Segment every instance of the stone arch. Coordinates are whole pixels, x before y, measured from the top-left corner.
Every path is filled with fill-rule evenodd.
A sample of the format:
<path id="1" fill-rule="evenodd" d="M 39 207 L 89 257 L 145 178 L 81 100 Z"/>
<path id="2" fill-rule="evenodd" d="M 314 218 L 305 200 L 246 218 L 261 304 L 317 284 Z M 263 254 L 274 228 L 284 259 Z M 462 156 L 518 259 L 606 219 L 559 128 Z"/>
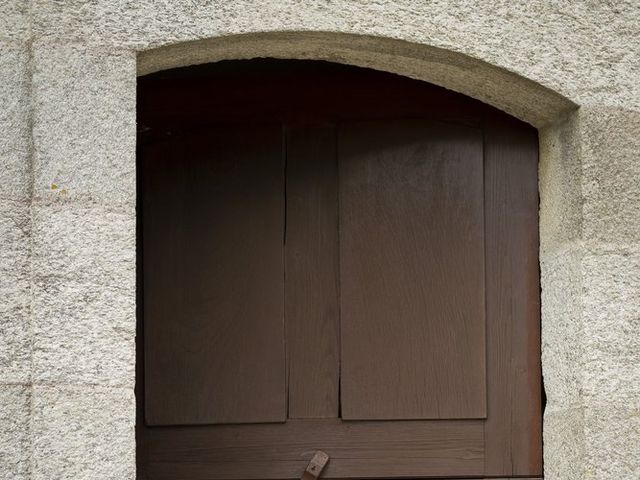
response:
<path id="1" fill-rule="evenodd" d="M 263 58 L 321 60 L 384 71 L 431 83 L 482 101 L 536 127 L 539 133 L 540 247 L 542 302 L 542 362 L 544 387 L 547 398 L 547 412 L 563 405 L 565 379 L 579 374 L 580 364 L 570 362 L 561 365 L 556 360 L 576 342 L 575 334 L 580 328 L 578 319 L 575 324 L 559 328 L 567 331 L 558 332 L 557 296 L 561 294 L 554 269 L 556 260 L 555 248 L 580 230 L 582 221 L 582 200 L 579 113 L 579 105 L 561 94 L 517 73 L 457 51 L 388 37 L 324 31 L 274 31 L 223 35 L 203 39 L 169 44 L 139 52 L 137 56 L 137 75 L 141 76 L 169 69 L 228 60 Z M 556 425 L 547 423 L 549 413 L 545 413 L 543 433 L 545 474 L 553 478 L 565 469 L 554 447 L 583 441 L 572 432 L 566 432 Z"/>
<path id="2" fill-rule="evenodd" d="M 277 32 L 241 34 L 217 37 L 169 45 L 141 52 L 138 56 L 138 75 L 144 75 L 162 70 L 225 60 L 267 57 L 287 59 L 323 60 L 386 71 L 435 84 L 477 99 L 504 111 L 539 128 L 543 127 L 561 118 L 564 113 L 576 109 L 577 105 L 565 97 L 529 79 L 464 54 L 427 45 L 383 37 L 330 32 L 307 32 Z"/>

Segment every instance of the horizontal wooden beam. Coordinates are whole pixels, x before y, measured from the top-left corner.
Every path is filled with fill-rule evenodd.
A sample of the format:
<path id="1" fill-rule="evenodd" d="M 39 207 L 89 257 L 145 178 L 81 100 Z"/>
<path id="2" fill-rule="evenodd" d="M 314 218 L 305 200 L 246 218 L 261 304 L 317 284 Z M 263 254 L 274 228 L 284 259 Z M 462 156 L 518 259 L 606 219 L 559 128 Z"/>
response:
<path id="1" fill-rule="evenodd" d="M 163 479 L 188 478 L 192 480 L 276 479 L 299 478 L 316 450 L 323 450 L 329 455 L 330 460 L 321 478 L 334 479 L 346 477 L 413 477 L 458 475 L 482 477 L 484 466 L 483 421 L 437 421 L 415 422 L 399 421 L 377 422 L 344 422 L 338 419 L 305 419 L 276 424 L 168 428 L 158 427 L 144 429 L 144 448 L 141 452 L 144 478 Z"/>

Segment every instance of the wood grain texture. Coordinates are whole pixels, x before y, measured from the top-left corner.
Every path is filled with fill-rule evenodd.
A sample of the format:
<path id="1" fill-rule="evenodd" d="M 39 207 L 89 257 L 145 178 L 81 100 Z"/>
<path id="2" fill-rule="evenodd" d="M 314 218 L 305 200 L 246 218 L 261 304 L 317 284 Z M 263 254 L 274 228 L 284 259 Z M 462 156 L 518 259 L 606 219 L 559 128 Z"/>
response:
<path id="1" fill-rule="evenodd" d="M 286 418 L 283 277 L 283 154 L 281 126 L 250 126 L 244 125 L 195 132 L 175 137 L 145 150 L 144 219 L 144 289 L 146 420 L 149 425 L 164 425 L 282 421 Z"/>
<path id="2" fill-rule="evenodd" d="M 347 419 L 411 419 L 484 418 L 486 413 L 485 362 L 483 180 L 482 133 L 476 129 L 420 120 L 397 120 L 344 124 L 339 127 L 341 331 L 341 386 L 342 418 Z"/>
<path id="3" fill-rule="evenodd" d="M 337 169 L 335 127 L 295 127 L 287 130 L 287 218 L 285 254 L 286 272 L 285 299 L 289 379 L 288 386 L 289 404 L 288 418 L 314 418 L 339 417 L 339 349 L 338 218 Z"/>
<path id="4" fill-rule="evenodd" d="M 197 480 L 236 479 L 272 479 L 299 478 L 316 450 L 321 450 L 330 455 L 330 461 L 320 478 L 366 477 L 371 478 L 398 477 L 445 476 L 455 472 L 461 476 L 478 474 L 483 468 L 483 441 L 481 421 L 445 421 L 431 422 L 419 428 L 409 422 L 343 422 L 338 419 L 309 419 L 305 420 L 289 420 L 285 424 L 221 426 L 205 428 L 186 427 L 172 431 L 163 428 L 146 430 L 145 439 L 147 461 L 143 477 L 156 480 L 183 479 Z"/>
<path id="5" fill-rule="evenodd" d="M 243 62 L 224 62 L 156 74 L 139 79 L 138 143 L 141 153 L 139 206 L 143 257 L 156 236 L 162 236 L 169 226 L 156 227 L 150 240 L 143 201 L 148 185 L 146 156 L 185 160 L 198 145 L 233 137 L 227 132 L 257 122 L 282 123 L 307 139 L 313 150 L 304 159 L 319 159 L 325 146 L 314 126 L 368 120 L 392 123 L 406 117 L 458 125 L 461 130 L 480 129 L 485 138 L 484 212 L 486 217 L 486 359 L 487 418 L 475 420 L 387 420 L 378 422 L 331 419 L 289 420 L 285 423 L 148 427 L 145 423 L 146 397 L 143 386 L 150 381 L 144 370 L 138 372 L 136 394 L 139 405 L 137 421 L 137 454 L 139 479 L 235 478 L 298 478 L 315 450 L 321 448 L 338 457 L 330 478 L 396 477 L 467 478 L 514 478 L 537 480 L 541 473 L 541 446 L 539 303 L 537 260 L 536 130 L 486 105 L 438 87 L 394 75 L 354 67 L 318 62 L 260 60 Z M 319 410 L 333 394 L 329 385 L 317 389 L 317 399 L 304 384 L 293 388 L 303 393 L 285 395 L 280 368 L 267 371 L 277 388 L 233 394 L 234 402 L 261 402 L 273 393 L 281 420 L 287 413 L 281 406 L 289 398 L 289 414 L 317 416 L 327 414 Z M 282 298 L 281 313 L 294 309 L 320 320 L 321 325 L 310 323 L 311 328 L 329 325 L 315 307 L 324 303 L 310 293 L 330 292 L 326 265 L 316 274 L 303 275 L 300 290 L 305 301 L 290 305 L 282 284 L 263 277 L 261 286 Z M 307 344 L 310 350 L 327 348 L 327 353 L 307 364 L 331 385 L 325 368 L 333 362 L 329 338 Z M 325 237 L 314 242 L 300 231 L 300 263 L 320 266 L 323 255 L 316 250 Z M 202 368 L 180 369 L 181 374 L 188 370 L 189 380 L 226 375 L 216 364 L 208 373 Z M 282 326 L 272 329 L 264 324 L 257 330 L 264 340 L 279 345 L 283 337 Z M 325 198 L 314 189 L 300 200 L 299 209 L 310 209 L 313 202 L 320 206 Z M 138 342 L 148 342 L 143 319 L 151 307 L 143 286 L 144 312 L 139 318 Z M 297 221 L 310 227 L 328 220 L 317 212 Z M 139 270 L 139 287 L 153 281 L 147 261 Z M 325 173 L 315 162 L 306 173 L 318 168 L 313 186 L 326 180 Z M 257 202 L 266 185 L 255 185 L 247 196 Z M 268 255 L 268 261 L 291 261 L 287 251 Z M 187 140 L 187 148 L 171 139 L 202 135 L 203 140 Z M 370 151 L 384 152 L 388 146 L 371 140 Z M 182 180 L 179 172 L 169 175 L 166 186 Z M 246 135 L 238 148 L 250 149 L 253 142 Z M 235 337 L 241 349 L 253 340 Z M 186 361 L 173 359 L 174 350 L 165 360 L 166 364 Z M 144 364 L 143 347 L 138 350 L 138 365 Z M 201 245 L 189 243 L 187 249 L 205 250 Z M 201 384 L 212 389 L 214 381 L 208 379 Z M 172 194 L 167 186 L 158 198 Z M 397 376 L 407 378 L 407 371 L 397 370 Z M 303 244 L 311 248 L 309 255 L 302 253 Z M 199 353 L 184 349 L 195 360 Z M 265 234 L 265 242 L 272 243 L 271 233 Z M 288 344 L 292 341 L 291 331 L 286 331 Z M 280 352 L 278 364 L 286 364 Z M 290 380 L 298 374 L 289 369 Z M 386 134 L 374 132 L 373 139 Z M 216 130 L 223 133 L 214 141 Z M 185 408 L 178 401 L 174 408 Z"/>
<path id="6" fill-rule="evenodd" d="M 490 393 L 485 434 L 487 453 L 485 475 L 542 475 L 542 431 L 540 341 L 540 308 L 538 254 L 538 241 L 537 134 L 533 128 L 525 128 L 518 122 L 494 115 L 489 115 L 485 126 L 485 179 L 487 311 L 488 324 L 487 343 L 488 388 Z"/>

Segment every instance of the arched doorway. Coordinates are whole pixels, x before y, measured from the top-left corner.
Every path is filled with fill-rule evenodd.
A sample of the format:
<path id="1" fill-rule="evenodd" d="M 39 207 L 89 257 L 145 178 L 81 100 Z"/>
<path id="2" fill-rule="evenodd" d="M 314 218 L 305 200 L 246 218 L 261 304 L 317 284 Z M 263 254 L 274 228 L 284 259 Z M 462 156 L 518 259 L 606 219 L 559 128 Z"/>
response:
<path id="1" fill-rule="evenodd" d="M 141 478 L 297 478 L 316 449 L 328 452 L 330 459 L 325 478 L 512 476 L 541 474 L 541 422 L 537 194 L 537 132 L 533 128 L 479 102 L 434 86 L 390 74 L 320 62 L 262 60 L 227 62 L 160 73 L 139 79 L 139 152 L 141 252 L 140 287 L 143 309 L 139 339 L 139 381 L 138 455 Z"/>

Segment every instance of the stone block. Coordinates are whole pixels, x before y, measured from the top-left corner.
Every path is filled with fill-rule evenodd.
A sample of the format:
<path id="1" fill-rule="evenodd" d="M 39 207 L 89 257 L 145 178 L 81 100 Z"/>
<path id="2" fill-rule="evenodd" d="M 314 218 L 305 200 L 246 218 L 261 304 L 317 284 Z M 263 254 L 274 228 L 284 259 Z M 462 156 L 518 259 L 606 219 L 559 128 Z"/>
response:
<path id="1" fill-rule="evenodd" d="M 4 480 L 30 480 L 29 472 L 30 468 L 30 418 L 31 388 L 23 385 L 0 385 L 0 477 Z"/>
<path id="2" fill-rule="evenodd" d="M 133 206 L 135 202 L 135 49 L 171 48 L 142 55 L 151 67 L 180 65 L 223 58 L 248 58 L 268 54 L 275 57 L 318 58 L 387 70 L 441 84 L 491 103 L 539 126 L 552 124 L 540 132 L 541 245 L 543 367 L 549 400 L 544 425 L 546 479 L 639 479 L 638 374 L 638 253 L 633 251 L 640 241 L 639 138 L 640 86 L 638 64 L 640 11 L 635 2 L 488 2 L 481 8 L 473 1 L 307 2 L 288 0 L 185 2 L 82 0 L 29 2 L 34 16 L 33 103 L 28 99 L 28 55 L 21 45 L 31 34 L 27 0 L 0 2 L 0 106 L 0 128 L 9 133 L 0 139 L 2 198 L 17 201 L 30 194 L 29 174 L 34 173 L 34 302 L 38 350 L 35 359 L 39 381 L 128 385 L 127 389 L 92 386 L 37 386 L 34 402 L 34 464 L 28 470 L 22 447 L 28 392 L 17 386 L 1 400 L 11 408 L 1 414 L 0 463 L 13 479 L 28 471 L 34 479 L 134 478 L 135 472 L 133 428 L 135 404 L 131 390 L 134 324 L 135 259 Z M 26 304 L 20 275 L 22 258 L 11 245 L 24 220 L 8 216 L 0 228 L 9 226 L 8 247 L 0 246 L 8 277 L 0 287 L 14 297 L 1 321 L 10 354 L 0 359 L 10 381 L 21 380 L 25 335 L 20 318 Z M 34 172 L 28 170 L 30 116 L 23 106 L 33 108 Z M 575 105 L 582 105 L 580 113 L 562 120 L 559 115 Z"/>
<path id="3" fill-rule="evenodd" d="M 33 316 L 34 378 L 38 381 L 132 386 L 134 381 L 135 347 L 135 220 L 132 213 L 112 212 L 103 207 L 78 205 L 74 202 L 63 202 L 52 205 L 34 205 L 34 283 Z"/>
<path id="4" fill-rule="evenodd" d="M 609 480 L 632 479 L 640 478 L 640 413 L 640 398 L 636 397 L 632 402 L 620 401 L 614 401 L 608 405 L 586 406 L 584 411 L 585 433 L 585 473 L 583 479 L 588 480 Z"/>
<path id="5" fill-rule="evenodd" d="M 595 404 L 617 402 L 622 406 L 640 398 L 640 316 L 640 248 L 635 251 L 625 251 L 611 252 L 600 250 L 590 252 L 584 256 L 582 269 L 584 294 L 583 307 L 583 338 L 584 360 L 583 387 L 586 403 Z"/>
<path id="6" fill-rule="evenodd" d="M 0 306 L 0 383 L 4 382 L 13 384 L 18 383 L 23 384 L 30 381 L 31 377 L 32 346 L 31 339 L 31 324 L 29 302 L 27 294 L 21 294 L 16 297 L 4 297 Z"/>
<path id="7" fill-rule="evenodd" d="M 564 410 L 581 405 L 581 386 L 583 369 L 582 342 L 582 272 L 581 263 L 583 254 L 580 247 L 574 244 L 541 256 L 541 269 L 542 357 L 543 378 L 547 397 L 547 411 Z"/>
<path id="8" fill-rule="evenodd" d="M 290 0 L 179 2 L 161 2 L 146 0 L 127 2 L 70 0 L 63 2 L 34 0 L 34 32 L 37 37 L 51 41 L 131 48 L 141 50 L 208 38 L 265 32 L 338 32 L 363 36 L 396 39 L 435 47 L 475 58 L 530 79 L 579 103 L 600 97 L 608 104 L 640 104 L 636 58 L 628 53 L 640 49 L 636 26 L 640 17 L 632 2 L 606 3 L 565 2 L 561 4 L 538 1 L 523 3 L 484 2 L 481 9 L 472 1 L 416 2 L 412 0 L 400 0 L 393 2 L 356 2 L 345 0 L 326 2 L 302 2 Z"/>
<path id="9" fill-rule="evenodd" d="M 132 389 L 80 386 L 35 386 L 33 394 L 33 455 L 32 480 L 64 479 L 85 480 L 135 480 L 135 398 Z"/>
<path id="10" fill-rule="evenodd" d="M 541 254 L 560 247 L 565 243 L 580 239 L 582 234 L 582 188 L 581 181 L 582 175 L 580 159 L 580 143 L 577 112 L 573 112 L 560 121 L 544 128 L 539 130 L 539 150 L 540 230 Z"/>
<path id="11" fill-rule="evenodd" d="M 84 205 L 71 201 L 65 201 L 52 204 L 34 204 L 32 208 L 33 222 L 33 274 L 42 279 L 65 281 L 71 280 L 79 284 L 91 284 L 115 288 L 134 295 L 135 289 L 135 262 L 136 222 L 133 207 L 122 211 L 96 205 Z"/>
<path id="12" fill-rule="evenodd" d="M 36 279 L 33 312 L 33 377 L 36 382 L 46 383 L 91 384 L 133 387 L 135 380 L 135 293 L 93 284 L 79 284 L 72 281 L 44 277 Z"/>
<path id="13" fill-rule="evenodd" d="M 0 2 L 0 41 L 10 41 L 14 43 L 24 43 L 29 40 L 31 32 L 30 6 L 31 0 L 4 0 Z"/>
<path id="14" fill-rule="evenodd" d="M 621 108 L 581 108 L 580 115 L 580 133 L 582 144 L 582 164 L 584 207 L 584 236 L 586 240 L 618 244 L 639 243 L 640 237 L 640 112 Z"/>
<path id="15" fill-rule="evenodd" d="M 584 447 L 585 443 L 584 432 L 584 413 L 580 407 L 566 410 L 558 410 L 551 412 L 545 412 L 544 419 L 543 440 L 544 470 L 545 480 L 584 480 Z"/>
<path id="16" fill-rule="evenodd" d="M 23 202 L 0 200 L 0 300 L 0 360 L 0 383 L 26 383 L 30 380 L 31 364 L 30 303 L 30 238 L 31 222 L 29 205 Z"/>
<path id="17" fill-rule="evenodd" d="M 36 199 L 46 202 L 72 200 L 113 205 L 135 205 L 135 154 L 136 132 L 135 121 L 136 69 L 135 52 L 90 49 L 81 44 L 55 45 L 36 43 L 34 49 L 33 101 L 35 106 L 33 131 L 35 151 L 34 166 L 34 194 Z"/>
<path id="18" fill-rule="evenodd" d="M 0 42 L 0 133 L 0 166 L 0 199 L 22 201 L 27 201 L 31 194 L 30 164 L 31 135 L 30 116 L 30 87 L 29 52 L 27 47 Z M 3 20 L 2 15 L 2 5 L 14 2 L 0 2 L 0 25 Z"/>

